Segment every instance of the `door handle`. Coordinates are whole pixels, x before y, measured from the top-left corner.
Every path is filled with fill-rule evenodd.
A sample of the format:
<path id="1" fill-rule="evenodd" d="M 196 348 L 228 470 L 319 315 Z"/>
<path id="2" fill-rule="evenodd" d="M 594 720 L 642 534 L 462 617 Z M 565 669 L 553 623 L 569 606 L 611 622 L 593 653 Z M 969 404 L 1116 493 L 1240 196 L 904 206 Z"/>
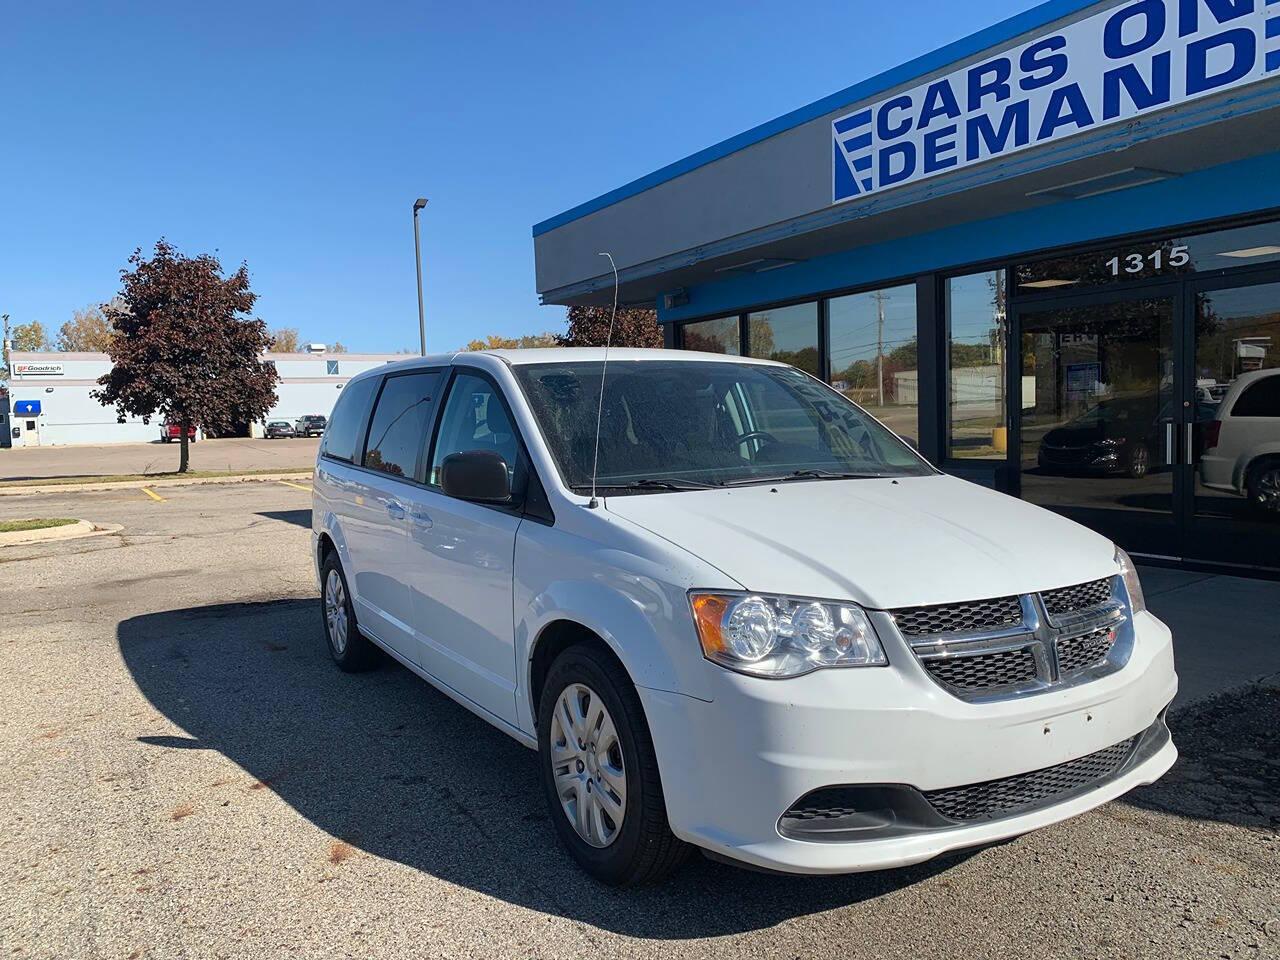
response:
<path id="1" fill-rule="evenodd" d="M 387 512 L 393 519 L 402 520 L 405 518 L 406 514 L 405 508 L 397 501 L 392 500 L 387 502 L 386 507 Z"/>
<path id="2" fill-rule="evenodd" d="M 1184 463 L 1191 466 L 1194 462 L 1194 423 L 1189 421 L 1186 425 L 1186 438 L 1184 457 L 1185 457 Z"/>
<path id="3" fill-rule="evenodd" d="M 1174 445 L 1174 426 L 1171 419 L 1166 425 L 1165 440 L 1165 462 L 1167 466 L 1172 466 L 1174 462 L 1173 443 Z"/>
<path id="4" fill-rule="evenodd" d="M 423 529 L 430 529 L 433 524 L 431 517 L 421 508 L 415 507 L 410 512 L 410 518 L 414 525 Z"/>

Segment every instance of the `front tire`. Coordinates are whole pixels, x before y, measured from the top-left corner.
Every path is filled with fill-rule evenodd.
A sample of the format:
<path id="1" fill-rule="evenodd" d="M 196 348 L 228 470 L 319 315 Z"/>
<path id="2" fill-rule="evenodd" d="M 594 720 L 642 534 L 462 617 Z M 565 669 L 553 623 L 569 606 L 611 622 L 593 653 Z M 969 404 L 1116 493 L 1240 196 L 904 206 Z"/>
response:
<path id="1" fill-rule="evenodd" d="M 584 871 L 610 886 L 629 886 L 658 880 L 677 870 L 692 849 L 670 832 L 655 751 L 640 700 L 629 677 L 613 657 L 594 646 L 580 643 L 562 652 L 550 667 L 539 705 L 539 769 L 550 814 L 561 840 Z"/>
<path id="2" fill-rule="evenodd" d="M 376 663 L 376 652 L 371 642 L 361 634 L 358 628 L 350 593 L 336 551 L 330 550 L 323 562 L 321 573 L 322 592 L 320 608 L 327 648 L 334 662 L 345 672 L 357 672 L 369 669 Z"/>

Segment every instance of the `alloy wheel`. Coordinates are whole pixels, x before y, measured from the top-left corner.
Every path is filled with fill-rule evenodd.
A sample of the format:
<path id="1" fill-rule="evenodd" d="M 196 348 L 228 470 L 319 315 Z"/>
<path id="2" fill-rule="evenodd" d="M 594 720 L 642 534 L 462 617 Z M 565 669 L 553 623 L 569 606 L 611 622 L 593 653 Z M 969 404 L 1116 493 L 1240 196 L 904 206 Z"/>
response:
<path id="1" fill-rule="evenodd" d="M 619 834 L 625 817 L 627 782 L 621 743 L 613 720 L 603 700 L 585 684 L 575 683 L 567 686 L 557 699 L 549 736 L 552 774 L 562 809 L 580 838 L 593 847 L 602 848 L 609 846 Z"/>
<path id="2" fill-rule="evenodd" d="M 1272 467 L 1266 469 L 1258 476 L 1255 489 L 1258 505 L 1269 511 L 1280 511 L 1280 468 Z"/>
<path id="3" fill-rule="evenodd" d="M 331 568 L 327 574 L 324 596 L 325 615 L 330 641 L 336 654 L 340 656 L 345 652 L 348 638 L 348 623 L 345 590 L 341 577 L 336 568 Z"/>
<path id="4" fill-rule="evenodd" d="M 1130 469 L 1131 475 L 1135 478 L 1141 478 L 1146 475 L 1148 468 L 1148 452 L 1146 446 L 1139 446 L 1132 451 Z"/>

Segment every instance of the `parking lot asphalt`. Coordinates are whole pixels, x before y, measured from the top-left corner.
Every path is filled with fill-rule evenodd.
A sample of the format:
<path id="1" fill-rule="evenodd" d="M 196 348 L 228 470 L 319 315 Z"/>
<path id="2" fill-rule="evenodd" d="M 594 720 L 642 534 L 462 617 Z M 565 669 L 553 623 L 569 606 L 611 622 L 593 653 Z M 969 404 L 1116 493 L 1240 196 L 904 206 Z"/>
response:
<path id="1" fill-rule="evenodd" d="M 147 443 L 26 447 L 0 450 L 0 481 L 48 477 L 95 476 L 169 472 L 177 470 L 180 456 L 179 444 L 156 441 Z M 189 445 L 190 469 L 201 471 L 309 470 L 314 466 L 319 439 L 313 437 L 269 440 L 244 438 L 202 440 Z"/>
<path id="2" fill-rule="evenodd" d="M 1171 720 L 1183 756 L 1165 780 L 1073 820 L 1002 845 L 900 870 L 826 879 L 755 874 L 696 858 L 670 882 L 626 892 L 588 881 L 561 851 L 538 789 L 535 756 L 395 665 L 353 676 L 333 668 L 324 649 L 308 545 L 310 498 L 304 484 L 263 483 L 167 489 L 161 501 L 131 489 L 6 498 L 0 516 L 67 515 L 124 526 L 118 534 L 0 551 L 0 951 L 16 957 L 878 957 L 1250 957 L 1280 955 L 1280 694 L 1274 684 L 1253 682 L 1180 706 Z M 1151 605 L 1190 590 L 1194 581 L 1166 577 Z"/>

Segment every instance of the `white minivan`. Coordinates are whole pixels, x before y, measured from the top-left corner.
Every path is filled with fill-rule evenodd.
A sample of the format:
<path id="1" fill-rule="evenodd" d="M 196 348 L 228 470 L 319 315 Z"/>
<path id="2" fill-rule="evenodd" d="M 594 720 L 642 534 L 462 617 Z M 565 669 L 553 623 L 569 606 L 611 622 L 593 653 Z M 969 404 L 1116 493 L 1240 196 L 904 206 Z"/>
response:
<path id="1" fill-rule="evenodd" d="M 836 874 L 906 865 L 1059 822 L 1161 777 L 1177 757 L 1164 717 L 1177 688 L 1169 629 L 1149 612 L 1127 554 L 1105 538 L 1051 512 L 938 472 L 877 420 L 819 380 L 781 363 L 678 351 L 594 349 L 538 349 L 412 359 L 360 374 L 341 393 L 320 446 L 314 481 L 313 544 L 328 651 L 344 671 L 367 667 L 380 649 L 495 726 L 536 751 L 551 817 L 570 854 L 592 875 L 612 885 L 652 880 L 676 868 L 691 850 L 761 869 Z"/>

